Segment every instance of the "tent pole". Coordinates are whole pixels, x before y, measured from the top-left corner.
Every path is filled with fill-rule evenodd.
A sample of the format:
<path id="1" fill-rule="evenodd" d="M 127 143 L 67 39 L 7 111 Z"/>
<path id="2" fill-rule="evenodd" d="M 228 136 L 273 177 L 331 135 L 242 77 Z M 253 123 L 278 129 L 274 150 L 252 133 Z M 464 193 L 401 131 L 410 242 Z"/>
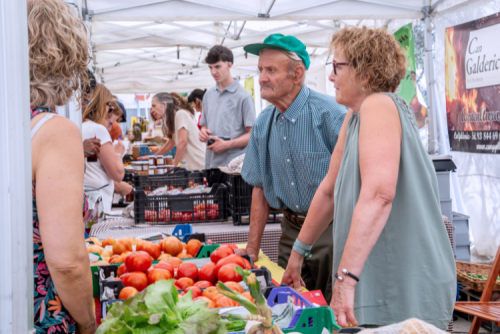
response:
<path id="1" fill-rule="evenodd" d="M 424 22 L 425 24 L 425 37 L 424 41 L 425 55 L 425 64 L 424 68 L 427 88 L 427 108 L 429 116 L 428 117 L 429 122 L 428 125 L 429 129 L 428 146 L 428 153 L 432 155 L 438 153 L 437 142 L 437 118 L 434 100 L 434 86 L 435 82 L 433 65 L 432 42 L 432 27 L 431 16 L 429 15 L 431 8 L 431 0 L 425 0 L 425 5 L 423 9 L 425 16 Z"/>
<path id="2" fill-rule="evenodd" d="M 33 296 L 33 249 L 31 159 L 30 121 L 29 113 L 30 99 L 27 17 L 27 1 L 0 1 L 0 81 L 0 155 L 2 159 L 0 166 L 0 211 L 2 215 L 0 222 L 0 271 L 2 275 L 0 287 L 0 333 L 34 333 Z"/>

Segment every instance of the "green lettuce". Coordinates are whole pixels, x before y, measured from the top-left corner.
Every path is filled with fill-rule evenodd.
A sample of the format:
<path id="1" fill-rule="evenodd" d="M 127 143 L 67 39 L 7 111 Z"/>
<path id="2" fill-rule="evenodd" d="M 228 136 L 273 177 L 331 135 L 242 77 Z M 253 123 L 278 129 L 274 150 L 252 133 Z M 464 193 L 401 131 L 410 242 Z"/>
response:
<path id="1" fill-rule="evenodd" d="M 179 301 L 178 293 L 173 280 L 160 280 L 135 296 L 124 301 L 111 304 L 106 316 L 96 334 L 190 334 L 194 333 L 203 334 L 227 334 L 229 330 L 233 331 L 237 328 L 241 328 L 242 324 L 220 319 L 217 309 L 209 309 L 206 302 L 202 300 L 192 301 L 192 291 L 188 291 Z"/>

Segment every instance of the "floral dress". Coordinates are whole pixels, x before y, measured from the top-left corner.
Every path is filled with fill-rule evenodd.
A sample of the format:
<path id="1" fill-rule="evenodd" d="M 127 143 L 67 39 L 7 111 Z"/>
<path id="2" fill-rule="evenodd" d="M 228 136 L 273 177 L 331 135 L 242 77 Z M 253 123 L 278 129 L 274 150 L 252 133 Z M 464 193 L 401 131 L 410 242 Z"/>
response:
<path id="1" fill-rule="evenodd" d="M 57 293 L 45 260 L 43 246 L 39 230 L 39 221 L 37 212 L 36 199 L 35 182 L 32 182 L 32 189 L 33 221 L 33 257 L 34 279 L 34 327 L 37 334 L 70 333 L 75 333 L 76 325 L 75 321 L 64 307 Z M 40 108 L 33 108 L 31 111 L 31 118 L 41 113 L 56 113 L 50 109 Z M 83 215 L 88 209 L 88 204 L 84 195 Z M 82 233 L 84 232 L 82 227 Z"/>

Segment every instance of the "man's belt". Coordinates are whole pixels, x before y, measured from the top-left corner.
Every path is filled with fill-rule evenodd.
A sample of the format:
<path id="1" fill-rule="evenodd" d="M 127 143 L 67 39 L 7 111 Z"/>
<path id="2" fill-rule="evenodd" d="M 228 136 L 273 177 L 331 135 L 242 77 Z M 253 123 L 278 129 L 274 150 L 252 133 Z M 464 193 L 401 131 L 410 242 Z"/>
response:
<path id="1" fill-rule="evenodd" d="M 307 213 L 296 213 L 288 209 L 284 210 L 280 209 L 272 209 L 274 210 L 284 214 L 284 215 L 287 219 L 293 223 L 298 224 L 296 225 L 302 226 L 305 220 Z"/>

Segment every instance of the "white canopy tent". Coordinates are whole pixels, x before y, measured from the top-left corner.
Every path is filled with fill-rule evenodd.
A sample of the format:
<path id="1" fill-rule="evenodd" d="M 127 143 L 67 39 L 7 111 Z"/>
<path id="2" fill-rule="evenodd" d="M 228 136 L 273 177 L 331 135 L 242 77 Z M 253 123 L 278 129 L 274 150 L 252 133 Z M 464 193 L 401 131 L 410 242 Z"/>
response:
<path id="1" fill-rule="evenodd" d="M 153 93 L 161 90 L 181 91 L 212 86 L 213 82 L 203 61 L 206 52 L 213 44 L 222 44 L 231 48 L 236 56 L 233 75 L 255 75 L 257 58 L 251 55 L 245 56 L 242 45 L 261 41 L 270 33 L 294 34 L 305 42 L 313 59 L 313 67 L 325 63 L 329 38 L 332 32 L 347 25 L 387 26 L 392 32 L 410 20 L 426 19 L 426 41 L 427 60 L 426 67 L 431 136 L 430 147 L 431 153 L 448 153 L 446 124 L 443 120 L 444 104 L 444 71 L 440 63 L 438 75 L 434 77 L 431 44 L 432 20 L 440 29 L 491 14 L 490 7 L 499 12 L 498 0 L 311 0 L 304 2 L 285 0 L 234 0 L 230 2 L 218 0 L 65 0 L 77 9 L 91 29 L 93 59 L 97 74 L 111 90 L 117 93 Z M 32 252 L 30 171 L 31 167 L 30 125 L 27 111 L 29 107 L 29 86 L 27 42 L 26 3 L 22 1 L 0 1 L 0 48 L 0 99 L 2 107 L 0 126 L 0 152 L 5 161 L 0 166 L 0 210 L 4 219 L 0 221 L 0 269 L 4 275 L 0 287 L 0 333 L 33 333 L 32 310 Z M 444 57 L 442 47 L 436 57 L 440 62 Z M 456 202 L 461 202 L 459 190 L 455 186 Z"/>

